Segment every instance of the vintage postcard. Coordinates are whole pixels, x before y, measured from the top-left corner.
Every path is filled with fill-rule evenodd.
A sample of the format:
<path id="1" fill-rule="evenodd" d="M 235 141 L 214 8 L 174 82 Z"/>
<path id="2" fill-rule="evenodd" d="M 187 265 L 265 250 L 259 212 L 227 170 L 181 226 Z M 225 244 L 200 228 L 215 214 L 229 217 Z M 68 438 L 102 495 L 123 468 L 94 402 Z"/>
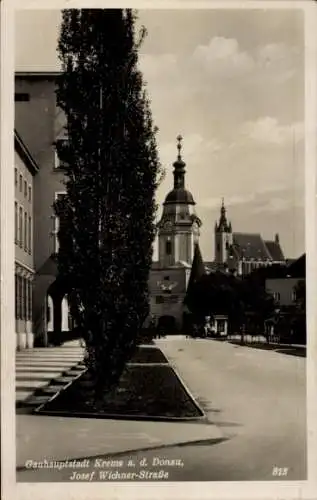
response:
<path id="1" fill-rule="evenodd" d="M 317 48 L 315 30 L 317 10 L 314 2 L 235 1 L 114 3 L 105 2 L 1 2 L 1 400 L 2 486 L 4 499 L 81 498 L 216 498 L 314 499 L 317 495 L 314 473 L 317 469 L 316 338 L 316 188 Z"/>

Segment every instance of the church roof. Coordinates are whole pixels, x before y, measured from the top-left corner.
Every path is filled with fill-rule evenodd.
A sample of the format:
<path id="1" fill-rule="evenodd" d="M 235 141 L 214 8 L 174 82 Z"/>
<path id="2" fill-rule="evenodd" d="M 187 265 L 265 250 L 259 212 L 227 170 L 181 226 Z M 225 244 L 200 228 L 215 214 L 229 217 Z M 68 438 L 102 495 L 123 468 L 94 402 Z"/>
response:
<path id="1" fill-rule="evenodd" d="M 247 260 L 251 259 L 264 261 L 267 260 L 273 260 L 260 234 L 248 233 L 233 233 L 233 249 L 236 254 L 240 259 L 244 258 Z"/>
<path id="2" fill-rule="evenodd" d="M 277 262 L 284 261 L 285 259 L 281 247 L 279 243 L 275 241 L 266 241 L 264 242 L 273 261 Z"/>

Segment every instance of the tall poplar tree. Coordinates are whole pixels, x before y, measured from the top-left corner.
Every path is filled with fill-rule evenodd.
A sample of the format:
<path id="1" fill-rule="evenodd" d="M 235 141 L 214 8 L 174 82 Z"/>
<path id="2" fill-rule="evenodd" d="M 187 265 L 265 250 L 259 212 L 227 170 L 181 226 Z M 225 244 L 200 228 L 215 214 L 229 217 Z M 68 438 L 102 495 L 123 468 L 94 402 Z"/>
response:
<path id="1" fill-rule="evenodd" d="M 59 158 L 65 165 L 66 195 L 63 201 L 55 205 L 56 213 L 60 218 L 58 266 L 60 275 L 67 284 L 71 313 L 86 342 L 88 357 L 87 363 L 99 397 L 102 391 L 116 383 L 135 347 L 137 336 L 149 312 L 148 281 L 152 257 L 152 245 L 155 235 L 155 193 L 162 171 L 158 158 L 156 142 L 156 129 L 153 125 L 149 103 L 142 75 L 138 67 L 138 52 L 146 33 L 144 28 L 136 34 L 136 13 L 128 9 L 72 9 L 63 11 L 58 51 L 62 66 L 57 86 L 57 105 L 65 112 L 67 141 L 57 144 Z"/>

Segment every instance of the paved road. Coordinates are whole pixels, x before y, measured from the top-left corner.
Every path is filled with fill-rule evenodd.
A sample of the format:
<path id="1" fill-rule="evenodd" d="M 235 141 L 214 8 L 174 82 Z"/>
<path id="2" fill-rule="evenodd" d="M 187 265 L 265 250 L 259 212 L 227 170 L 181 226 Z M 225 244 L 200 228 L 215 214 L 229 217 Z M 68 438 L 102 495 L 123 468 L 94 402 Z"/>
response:
<path id="1" fill-rule="evenodd" d="M 179 447 L 175 445 L 146 451 L 139 450 L 135 453 L 112 455 L 114 459 L 132 460 L 136 463 L 131 467 L 113 467 L 101 469 L 121 472 L 137 472 L 142 469 L 151 472 L 162 470 L 169 473 L 165 479 L 172 481 L 193 481 L 214 480 L 219 481 L 276 480 L 304 480 L 306 475 L 305 450 L 306 419 L 305 410 L 305 359 L 268 351 L 257 350 L 209 340 L 173 339 L 163 339 L 157 342 L 205 411 L 209 422 L 199 424 L 205 427 L 215 422 L 221 430 L 224 438 L 222 442 L 203 440 L 199 443 Z M 160 460 L 182 459 L 178 465 L 151 465 L 155 457 Z M 20 475 L 20 480 L 30 480 L 30 476 L 27 472 Z M 273 475 L 274 467 L 278 467 L 283 476 Z M 41 475 L 41 480 L 49 480 L 49 471 Z M 69 479 L 69 474 L 61 474 L 57 480 Z M 146 458 L 147 466 L 139 465 L 139 460 Z M 94 469 L 96 473 L 94 479 L 103 480 L 99 475 L 99 470 Z M 113 480 L 124 479 L 115 476 Z M 93 471 L 90 467 L 85 472 Z M 90 465 L 94 462 L 92 456 Z"/>
<path id="2" fill-rule="evenodd" d="M 173 459 L 181 458 L 184 465 L 162 469 L 169 470 L 169 480 L 195 481 L 212 480 L 222 481 L 271 480 L 304 480 L 306 475 L 306 373 L 306 360 L 302 358 L 209 340 L 182 340 L 170 342 L 162 340 L 157 342 L 206 412 L 209 421 L 218 424 L 227 440 L 216 444 L 204 443 L 182 447 L 174 447 L 143 453 L 139 452 L 134 456 L 145 457 L 150 464 L 154 457 Z M 277 476 L 275 467 L 280 469 Z"/>

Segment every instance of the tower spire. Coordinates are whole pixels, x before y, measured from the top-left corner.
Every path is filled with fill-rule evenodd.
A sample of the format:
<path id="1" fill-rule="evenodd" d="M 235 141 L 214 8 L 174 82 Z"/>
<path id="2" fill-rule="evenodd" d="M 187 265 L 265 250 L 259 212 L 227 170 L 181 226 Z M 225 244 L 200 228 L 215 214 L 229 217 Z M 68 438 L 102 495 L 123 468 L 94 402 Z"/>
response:
<path id="1" fill-rule="evenodd" d="M 222 197 L 220 213 L 220 217 L 218 227 L 217 225 L 217 230 L 220 231 L 226 231 L 230 230 L 231 225 L 229 224 L 228 223 L 226 215 L 226 210 L 224 201 L 224 197 Z"/>
<path id="2" fill-rule="evenodd" d="M 173 163 L 174 169 L 174 173 L 173 171 L 174 179 L 174 189 L 183 188 L 184 190 L 185 184 L 185 167 L 186 165 L 181 156 L 182 144 L 183 137 L 179 134 L 176 139 L 177 139 L 177 147 L 178 151 L 177 160 Z"/>

